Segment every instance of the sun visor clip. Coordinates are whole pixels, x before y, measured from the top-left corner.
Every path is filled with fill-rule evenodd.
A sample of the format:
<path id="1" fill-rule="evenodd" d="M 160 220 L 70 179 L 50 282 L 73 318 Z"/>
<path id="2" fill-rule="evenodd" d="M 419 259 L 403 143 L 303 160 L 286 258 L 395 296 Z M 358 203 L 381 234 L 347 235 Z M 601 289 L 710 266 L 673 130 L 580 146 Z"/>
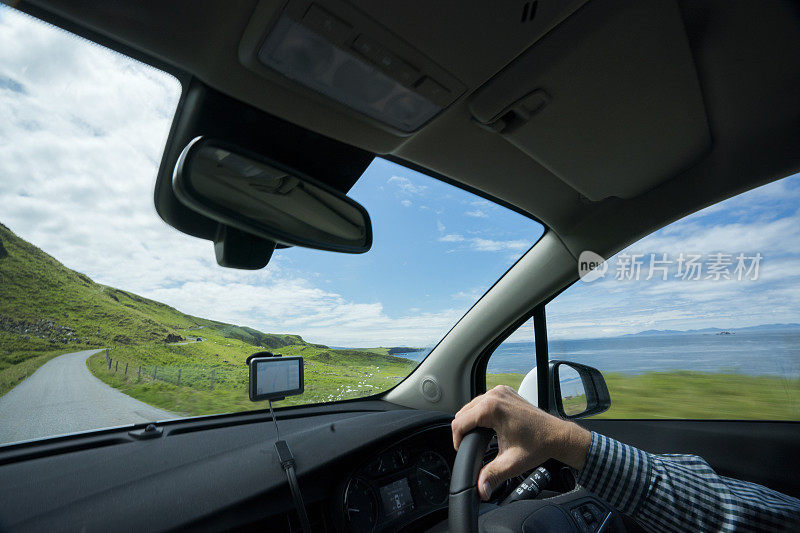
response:
<path id="1" fill-rule="evenodd" d="M 482 122 L 473 118 L 476 124 L 492 132 L 508 134 L 516 130 L 528 122 L 531 118 L 545 107 L 550 100 L 550 96 L 542 89 L 536 89 L 511 104 L 505 108 L 489 122 Z"/>

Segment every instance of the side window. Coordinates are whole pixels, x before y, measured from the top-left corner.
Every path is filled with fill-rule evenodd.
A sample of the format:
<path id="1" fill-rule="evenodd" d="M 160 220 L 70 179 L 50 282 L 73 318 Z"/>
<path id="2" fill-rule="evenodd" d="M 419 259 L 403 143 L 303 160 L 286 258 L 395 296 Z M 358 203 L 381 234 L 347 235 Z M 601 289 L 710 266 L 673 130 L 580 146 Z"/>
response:
<path id="1" fill-rule="evenodd" d="M 800 201 L 800 175 L 795 175 L 732 198 L 671 224 L 612 257 L 591 276 L 585 276 L 546 306 L 550 358 L 592 365 L 603 373 L 611 396 L 611 408 L 599 418 L 668 418 L 800 420 Z"/>
<path id="2" fill-rule="evenodd" d="M 529 319 L 519 327 L 494 350 L 487 363 L 486 376 L 486 386 L 488 390 L 498 385 L 508 385 L 519 391 L 524 380 L 525 385 L 520 392 L 526 399 L 536 404 L 536 377 L 534 372 L 526 381 L 526 377 L 536 366 L 536 356 L 533 319 Z"/>

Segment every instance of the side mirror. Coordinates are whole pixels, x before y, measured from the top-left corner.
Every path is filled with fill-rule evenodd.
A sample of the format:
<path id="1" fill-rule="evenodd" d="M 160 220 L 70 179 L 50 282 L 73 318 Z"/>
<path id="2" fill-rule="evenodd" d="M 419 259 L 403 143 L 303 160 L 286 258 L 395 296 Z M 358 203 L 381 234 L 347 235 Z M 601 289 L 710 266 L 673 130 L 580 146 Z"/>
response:
<path id="1" fill-rule="evenodd" d="M 549 365 L 549 377 L 551 381 L 551 404 L 560 416 L 569 419 L 583 418 L 601 413 L 609 409 L 611 403 L 609 392 L 604 379 L 600 371 L 594 368 L 576 363 L 564 361 L 551 361 Z"/>
<path id="2" fill-rule="evenodd" d="M 222 141 L 196 137 L 181 153 L 173 173 L 173 188 L 175 195 L 182 204 L 208 218 L 252 236 L 283 245 L 304 247 L 347 253 L 364 253 L 370 249 L 372 242 L 372 230 L 369 215 L 362 206 L 341 192 L 317 180 L 279 162 Z M 259 253 L 268 260 L 271 250 L 264 249 Z"/>

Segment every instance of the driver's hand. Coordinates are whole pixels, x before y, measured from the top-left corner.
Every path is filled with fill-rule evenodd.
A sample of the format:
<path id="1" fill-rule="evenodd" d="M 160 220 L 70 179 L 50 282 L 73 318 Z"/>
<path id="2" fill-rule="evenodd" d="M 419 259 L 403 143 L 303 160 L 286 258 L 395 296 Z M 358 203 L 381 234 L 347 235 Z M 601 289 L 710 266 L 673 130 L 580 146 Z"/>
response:
<path id="1" fill-rule="evenodd" d="M 554 458 L 578 470 L 583 468 L 591 439 L 591 433 L 574 423 L 552 416 L 526 401 L 511 387 L 500 385 L 472 400 L 457 413 L 451 425 L 454 447 L 458 448 L 464 436 L 477 427 L 492 428 L 498 435 L 499 452 L 496 458 L 482 468 L 478 481 L 479 492 L 483 500 L 487 500 L 495 488 L 504 481 L 536 467 L 549 458 Z"/>

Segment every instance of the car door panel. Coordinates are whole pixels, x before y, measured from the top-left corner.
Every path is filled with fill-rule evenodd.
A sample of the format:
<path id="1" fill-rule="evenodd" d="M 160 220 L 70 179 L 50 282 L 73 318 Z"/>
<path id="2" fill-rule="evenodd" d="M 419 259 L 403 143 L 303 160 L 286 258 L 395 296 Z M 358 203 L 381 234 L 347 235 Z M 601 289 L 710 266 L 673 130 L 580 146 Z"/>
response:
<path id="1" fill-rule="evenodd" d="M 587 419 L 579 422 L 584 427 L 652 453 L 684 453 L 697 455 L 703 458 L 721 475 L 754 482 L 796 497 L 800 495 L 800 481 L 795 474 L 800 470 L 800 423 L 784 421 L 679 420 L 635 420 Z"/>

